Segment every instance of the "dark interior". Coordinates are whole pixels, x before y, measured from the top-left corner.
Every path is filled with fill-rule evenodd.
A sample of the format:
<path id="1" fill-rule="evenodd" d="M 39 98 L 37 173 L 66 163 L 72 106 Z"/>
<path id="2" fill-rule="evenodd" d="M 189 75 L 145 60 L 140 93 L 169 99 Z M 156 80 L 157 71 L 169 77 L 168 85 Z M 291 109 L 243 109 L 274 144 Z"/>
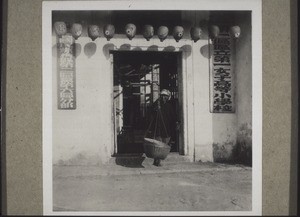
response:
<path id="1" fill-rule="evenodd" d="M 116 117 L 121 114 L 122 115 L 123 123 L 117 135 L 117 146 L 118 154 L 129 153 L 143 153 L 143 139 L 150 122 L 150 116 L 149 112 L 152 105 L 159 95 L 160 90 L 167 89 L 171 92 L 171 97 L 170 102 L 174 102 L 174 106 L 178 106 L 178 83 L 178 58 L 181 54 L 180 52 L 126 51 L 113 51 L 114 69 L 114 86 L 121 86 L 123 91 L 115 91 L 115 101 L 118 97 L 122 97 L 123 103 L 123 108 L 117 108 Z M 171 152 L 178 152 L 178 134 L 172 145 Z M 179 120 L 178 108 L 176 108 L 176 118 Z"/>

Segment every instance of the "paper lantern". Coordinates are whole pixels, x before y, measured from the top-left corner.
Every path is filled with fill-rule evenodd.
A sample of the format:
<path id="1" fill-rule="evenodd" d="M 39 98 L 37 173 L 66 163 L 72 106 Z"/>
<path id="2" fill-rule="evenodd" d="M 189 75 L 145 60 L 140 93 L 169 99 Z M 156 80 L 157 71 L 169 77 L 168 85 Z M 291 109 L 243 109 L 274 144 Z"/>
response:
<path id="1" fill-rule="evenodd" d="M 136 34 L 136 26 L 134 24 L 130 23 L 126 25 L 125 28 L 125 32 L 126 36 L 130 39 L 128 40 L 132 40 L 133 36 L 134 38 Z"/>
<path id="2" fill-rule="evenodd" d="M 161 42 L 165 40 L 167 38 L 169 30 L 168 31 L 168 27 L 164 26 L 160 26 L 158 29 L 157 35 Z"/>
<path id="3" fill-rule="evenodd" d="M 175 26 L 173 30 L 173 36 L 177 43 L 183 36 L 184 32 L 184 30 L 182 26 L 181 26 Z"/>
<path id="4" fill-rule="evenodd" d="M 239 26 L 232 26 L 229 31 L 230 35 L 234 38 L 239 38 L 241 33 L 241 30 Z"/>
<path id="5" fill-rule="evenodd" d="M 89 36 L 92 40 L 93 42 L 96 38 L 100 37 L 100 30 L 99 26 L 95 25 L 89 25 L 88 28 L 88 34 Z"/>
<path id="6" fill-rule="evenodd" d="M 112 37 L 113 39 L 113 37 L 115 33 L 115 28 L 112 24 L 109 24 L 105 25 L 105 26 L 103 30 L 104 35 L 106 38 L 108 42 Z"/>
<path id="7" fill-rule="evenodd" d="M 143 34 L 144 38 L 148 41 L 152 38 L 154 34 L 154 30 L 153 26 L 149 25 L 145 25 L 143 29 Z"/>
<path id="8" fill-rule="evenodd" d="M 55 22 L 54 24 L 54 28 L 57 35 L 60 37 L 63 35 L 65 35 L 67 32 L 67 27 L 65 22 Z"/>
<path id="9" fill-rule="evenodd" d="M 71 29 L 71 33 L 72 35 L 76 40 L 81 36 L 82 32 L 82 25 L 78 23 L 73 23 Z"/>
<path id="10" fill-rule="evenodd" d="M 196 42 L 200 39 L 202 33 L 202 29 L 199 27 L 192 27 L 190 31 L 190 34 L 193 41 Z"/>
<path id="11" fill-rule="evenodd" d="M 209 35 L 211 39 L 213 39 L 217 38 L 220 32 L 220 31 L 219 27 L 215 25 L 211 25 L 209 28 Z"/>

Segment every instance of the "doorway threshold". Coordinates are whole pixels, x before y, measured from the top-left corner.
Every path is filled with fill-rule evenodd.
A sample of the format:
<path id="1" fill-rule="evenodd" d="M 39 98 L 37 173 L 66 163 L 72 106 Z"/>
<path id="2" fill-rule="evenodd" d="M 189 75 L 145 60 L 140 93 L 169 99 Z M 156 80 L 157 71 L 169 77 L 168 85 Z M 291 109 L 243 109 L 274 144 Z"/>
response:
<path id="1" fill-rule="evenodd" d="M 124 154 L 117 154 L 113 155 L 110 161 L 111 164 L 115 164 L 123 166 L 132 167 L 143 167 L 143 165 L 149 165 L 153 164 L 153 159 L 151 158 L 145 157 L 147 156 L 143 153 L 128 153 Z M 170 153 L 169 153 L 166 159 L 162 161 L 165 164 L 180 163 L 193 162 L 193 158 L 189 156 L 180 155 L 178 152 L 172 152 Z"/>

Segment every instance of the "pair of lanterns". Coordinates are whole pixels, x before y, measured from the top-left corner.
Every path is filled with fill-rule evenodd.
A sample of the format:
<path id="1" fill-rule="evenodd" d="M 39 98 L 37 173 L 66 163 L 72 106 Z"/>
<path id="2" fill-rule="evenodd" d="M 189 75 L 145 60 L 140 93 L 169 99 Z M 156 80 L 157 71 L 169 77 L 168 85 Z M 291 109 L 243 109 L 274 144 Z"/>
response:
<path id="1" fill-rule="evenodd" d="M 88 34 L 90 38 L 94 41 L 96 38 L 100 37 L 100 31 L 101 33 L 99 26 L 97 25 L 89 25 L 88 28 Z M 103 33 L 106 38 L 109 41 L 112 37 L 113 39 L 113 37 L 115 33 L 115 27 L 113 25 L 109 24 L 108 24 L 104 26 Z"/>
<path id="2" fill-rule="evenodd" d="M 150 25 L 145 25 L 143 29 L 143 33 L 144 39 L 145 37 L 148 42 L 154 35 L 154 27 Z M 167 38 L 169 31 L 168 27 L 164 26 L 161 26 L 158 28 L 157 35 L 161 42 L 165 40 Z"/>
<path id="3" fill-rule="evenodd" d="M 60 37 L 68 32 L 67 31 L 67 26 L 65 22 L 56 22 L 54 23 L 54 27 L 56 34 Z M 88 34 L 90 38 L 94 41 L 96 38 L 100 37 L 100 30 L 99 26 L 95 25 L 89 25 L 88 28 Z M 81 36 L 82 32 L 82 25 L 79 23 L 73 23 L 70 29 L 70 32 L 75 39 L 77 39 Z M 114 36 L 115 32 L 115 28 L 113 25 L 109 24 L 106 24 L 103 30 L 104 35 L 107 39 L 108 41 Z"/>
<path id="4" fill-rule="evenodd" d="M 209 35 L 211 39 L 214 39 L 218 37 L 220 32 L 220 31 L 219 27 L 215 25 L 211 25 L 209 28 Z M 229 32 L 230 36 L 236 39 L 240 37 L 241 31 L 241 30 L 239 26 L 233 26 L 229 28 Z"/>
<path id="5" fill-rule="evenodd" d="M 54 27 L 56 33 L 60 38 L 63 34 L 64 36 L 67 32 L 67 24 L 64 22 L 55 22 Z M 70 30 L 71 33 L 74 38 L 77 39 L 81 36 L 82 32 L 82 25 L 78 23 L 73 23 Z"/>
<path id="6" fill-rule="evenodd" d="M 165 40 L 167 38 L 169 31 L 168 27 L 166 26 L 161 26 L 158 28 L 157 35 L 161 42 Z M 175 26 L 173 30 L 173 36 L 177 43 L 183 36 L 184 34 L 184 28 L 181 26 Z"/>

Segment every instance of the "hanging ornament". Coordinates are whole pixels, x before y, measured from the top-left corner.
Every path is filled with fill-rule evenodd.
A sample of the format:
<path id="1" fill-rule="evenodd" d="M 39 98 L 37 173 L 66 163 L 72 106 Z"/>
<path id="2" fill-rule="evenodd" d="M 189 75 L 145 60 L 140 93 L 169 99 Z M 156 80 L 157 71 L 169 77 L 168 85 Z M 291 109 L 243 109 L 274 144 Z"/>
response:
<path id="1" fill-rule="evenodd" d="M 220 32 L 220 31 L 219 27 L 215 25 L 211 25 L 209 28 L 209 35 L 211 39 L 213 39 L 217 38 Z"/>
<path id="2" fill-rule="evenodd" d="M 82 32 L 82 25 L 78 23 L 73 23 L 71 29 L 71 33 L 72 35 L 75 39 L 76 40 L 81 36 Z"/>
<path id="3" fill-rule="evenodd" d="M 239 26 L 232 26 L 229 31 L 229 32 L 231 36 L 231 37 L 235 38 L 239 38 L 241 33 L 241 30 Z"/>
<path id="4" fill-rule="evenodd" d="M 130 23 L 126 25 L 125 28 L 125 32 L 126 36 L 130 39 L 128 40 L 132 40 L 132 38 L 134 38 L 136 34 L 136 26 L 134 24 Z"/>
<path id="5" fill-rule="evenodd" d="M 173 36 L 177 43 L 183 36 L 184 32 L 184 30 L 182 26 L 181 26 L 175 26 L 173 30 Z"/>
<path id="6" fill-rule="evenodd" d="M 95 25 L 89 25 L 88 28 L 88 34 L 89 36 L 92 40 L 93 42 L 96 38 L 100 37 L 100 30 L 99 26 Z"/>
<path id="7" fill-rule="evenodd" d="M 54 28 L 57 35 L 60 37 L 63 35 L 65 35 L 67 32 L 67 27 L 65 22 L 55 22 L 54 24 Z"/>
<path id="8" fill-rule="evenodd" d="M 104 26 L 103 32 L 105 37 L 106 37 L 107 41 L 109 41 L 112 37 L 113 39 L 113 37 L 115 33 L 115 28 L 112 24 L 108 24 Z"/>
<path id="9" fill-rule="evenodd" d="M 144 38 L 148 41 L 152 38 L 154 34 L 154 30 L 153 26 L 149 25 L 145 25 L 143 29 L 143 34 Z"/>
<path id="10" fill-rule="evenodd" d="M 168 27 L 164 26 L 160 26 L 158 29 L 157 35 L 161 42 L 165 40 L 167 38 L 169 30 L 168 31 Z"/>
<path id="11" fill-rule="evenodd" d="M 192 27 L 190 31 L 191 37 L 194 42 L 197 42 L 200 38 L 202 33 L 202 29 L 199 27 Z"/>

